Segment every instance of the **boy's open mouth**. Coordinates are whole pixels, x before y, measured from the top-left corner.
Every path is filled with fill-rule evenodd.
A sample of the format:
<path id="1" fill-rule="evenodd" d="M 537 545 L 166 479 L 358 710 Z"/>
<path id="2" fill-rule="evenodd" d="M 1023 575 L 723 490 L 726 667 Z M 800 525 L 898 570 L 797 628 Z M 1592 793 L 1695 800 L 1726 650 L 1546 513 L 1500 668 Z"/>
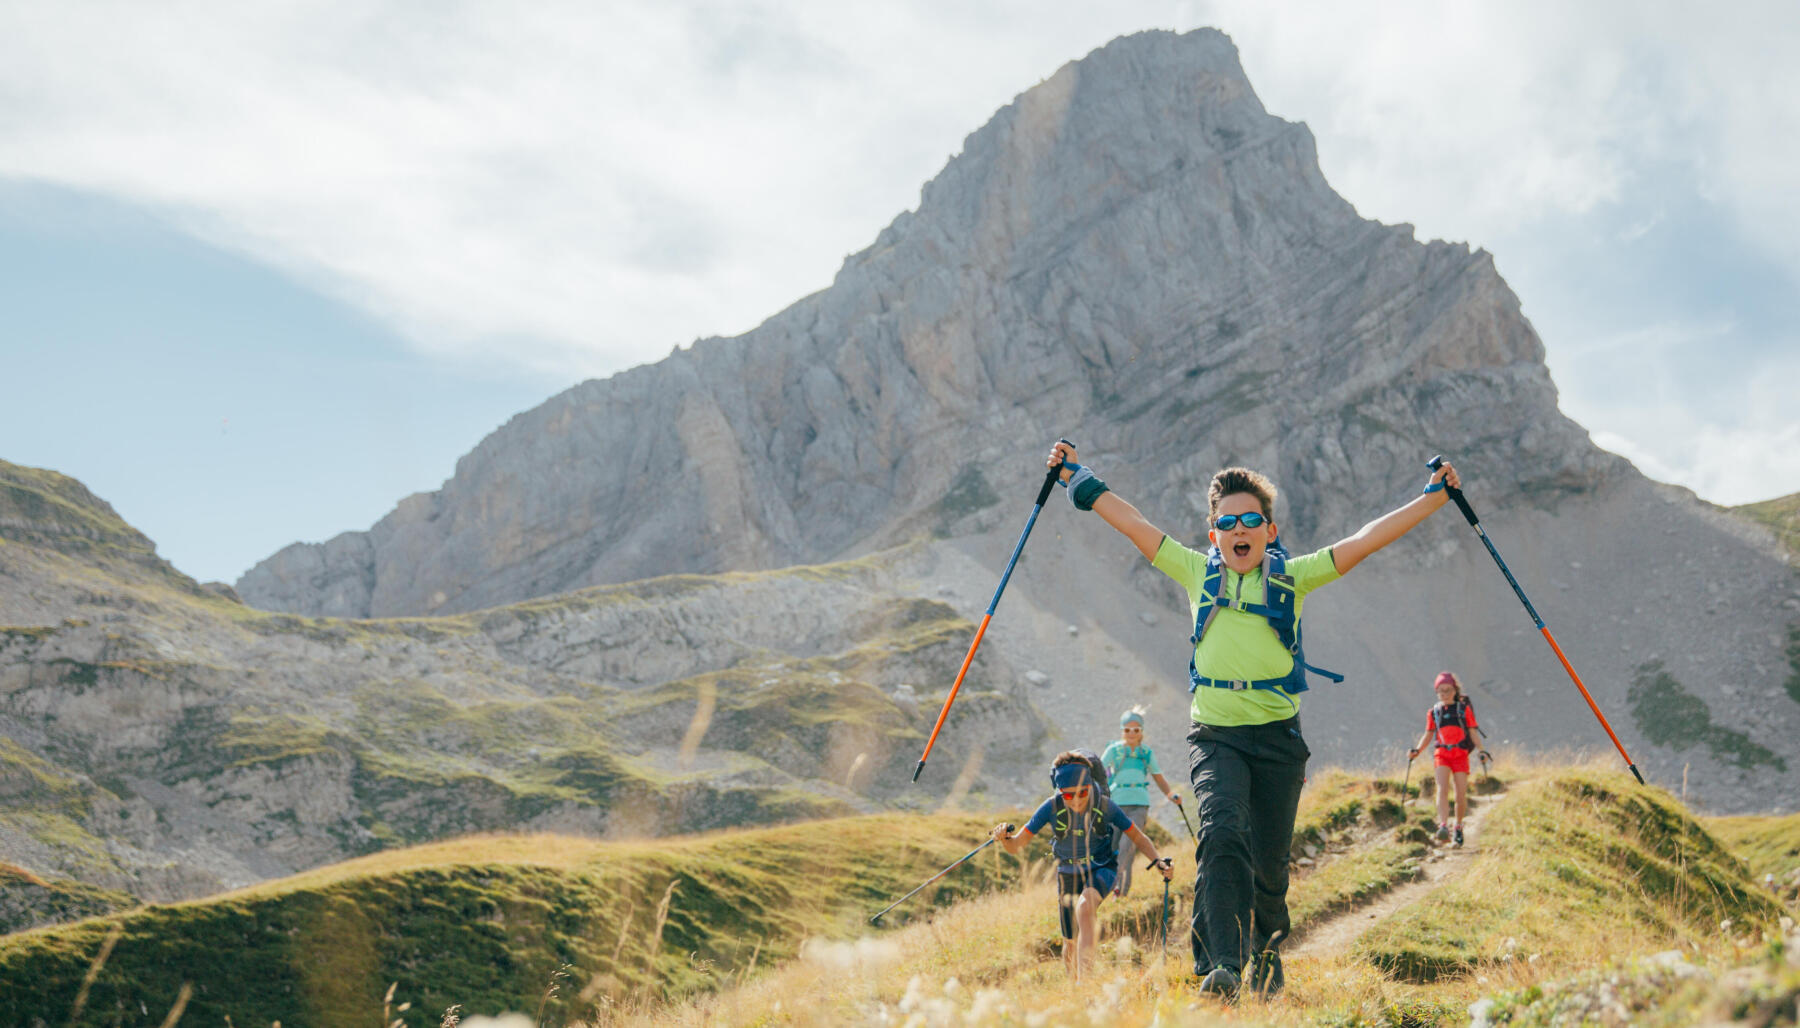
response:
<path id="1" fill-rule="evenodd" d="M 1244 557 L 1248 556 L 1252 548 L 1248 542 L 1241 541 L 1234 544 L 1232 549 L 1234 554 L 1239 557 Z"/>

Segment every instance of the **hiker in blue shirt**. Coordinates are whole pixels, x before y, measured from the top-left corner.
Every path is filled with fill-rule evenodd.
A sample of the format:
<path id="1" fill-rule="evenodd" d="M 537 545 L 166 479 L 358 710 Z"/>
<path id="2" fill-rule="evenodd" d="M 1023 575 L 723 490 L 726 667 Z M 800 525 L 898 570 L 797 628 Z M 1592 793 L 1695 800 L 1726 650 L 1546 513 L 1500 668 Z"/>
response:
<path id="1" fill-rule="evenodd" d="M 1012 834 L 1010 825 L 998 824 L 990 834 L 1012 855 L 1022 854 L 1035 834 L 1049 825 L 1053 832 L 1052 849 L 1057 861 L 1058 909 L 1065 967 L 1076 981 L 1091 965 L 1098 938 L 1096 910 L 1113 888 L 1117 877 L 1117 860 L 1112 841 L 1114 831 L 1122 833 L 1157 865 L 1165 880 L 1172 878 L 1172 862 L 1158 855 L 1155 845 L 1104 792 L 1105 774 L 1081 754 L 1070 750 L 1054 759 L 1051 778 L 1057 791 L 1038 808 L 1023 828 Z"/>
<path id="2" fill-rule="evenodd" d="M 1107 772 L 1111 798 L 1135 825 L 1142 828 L 1146 825 L 1150 803 L 1149 785 L 1153 778 L 1159 791 L 1179 807 L 1182 803 L 1180 794 L 1172 788 L 1162 773 L 1153 751 L 1143 743 L 1144 711 L 1134 707 L 1121 716 L 1121 739 L 1110 744 L 1102 755 L 1102 762 Z M 1117 842 L 1119 871 L 1115 892 L 1120 899 L 1128 897 L 1133 876 L 1134 845 L 1128 836 Z"/>

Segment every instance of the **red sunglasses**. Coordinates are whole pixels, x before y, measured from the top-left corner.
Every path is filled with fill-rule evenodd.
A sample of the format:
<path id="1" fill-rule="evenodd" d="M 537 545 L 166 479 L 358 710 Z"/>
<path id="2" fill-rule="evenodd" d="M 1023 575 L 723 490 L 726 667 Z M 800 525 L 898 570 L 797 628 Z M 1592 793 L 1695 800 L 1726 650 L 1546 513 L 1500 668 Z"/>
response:
<path id="1" fill-rule="evenodd" d="M 1088 787 L 1082 787 L 1074 790 L 1060 790 L 1062 797 L 1067 800 L 1087 795 L 1089 791 Z"/>

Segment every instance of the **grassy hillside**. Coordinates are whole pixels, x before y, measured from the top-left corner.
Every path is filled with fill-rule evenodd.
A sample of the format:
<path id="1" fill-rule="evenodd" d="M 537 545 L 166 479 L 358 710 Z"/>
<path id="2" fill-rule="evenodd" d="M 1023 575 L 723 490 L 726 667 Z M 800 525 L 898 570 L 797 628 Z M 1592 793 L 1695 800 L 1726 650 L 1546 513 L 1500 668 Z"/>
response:
<path id="1" fill-rule="evenodd" d="M 1182 924 L 1194 865 L 1184 846 L 1165 844 L 1178 863 L 1166 960 L 1160 883 L 1141 875 L 1134 896 L 1106 902 L 1100 967 L 1080 986 L 1065 981 L 1044 845 L 1018 860 L 990 849 L 871 928 L 867 916 L 977 845 L 989 817 L 890 815 L 641 843 L 609 843 L 558 837 L 480 837 L 381 853 L 200 902 L 148 907 L 0 938 L 0 1023 L 158 1024 L 185 992 L 184 1024 L 352 1024 L 388 1019 L 433 1026 L 454 1005 L 464 1014 L 522 1010 L 543 1025 L 1215 1024 L 1225 1012 L 1193 993 Z M 1358 928 L 1352 944 L 1288 959 L 1288 991 L 1272 1002 L 1246 996 L 1229 1021 L 1278 1025 L 1409 1026 L 1464 1024 L 1477 1004 L 1492 1023 L 1683 1023 L 1780 1011 L 1800 993 L 1800 969 L 1782 963 L 1800 937 L 1783 940 L 1782 907 L 1756 880 L 1794 859 L 1800 827 L 1793 819 L 1732 818 L 1701 825 L 1663 791 L 1640 787 L 1610 767 L 1508 770 L 1461 872 L 1436 881 L 1421 878 L 1423 804 L 1404 808 L 1398 781 L 1338 771 L 1315 774 L 1301 802 L 1290 896 L 1297 936 L 1349 922 Z"/>
<path id="2" fill-rule="evenodd" d="M 759 980 L 670 1007 L 609 1008 L 589 1022 L 649 1025 L 740 1024 L 1210 1025 L 1224 1023 L 1400 1027 L 1468 1024 L 1470 1005 L 1482 1004 L 1496 1024 L 1626 1023 L 1656 1012 L 1669 1024 L 1691 1023 L 1708 1014 L 1752 1011 L 1800 981 L 1800 972 L 1769 963 L 1779 910 L 1750 880 L 1750 871 L 1662 792 L 1635 786 L 1614 768 L 1521 771 L 1492 802 L 1486 835 L 1467 872 L 1379 919 L 1361 912 L 1378 895 L 1416 878 L 1416 832 L 1424 807 L 1399 808 L 1399 782 L 1336 772 L 1314 775 L 1302 802 L 1295 860 L 1310 849 L 1312 865 L 1298 865 L 1290 898 L 1300 936 L 1336 918 L 1369 919 L 1360 943 L 1324 956 L 1288 958 L 1288 991 L 1273 1002 L 1247 997 L 1231 1012 L 1194 993 L 1178 919 L 1166 960 L 1160 947 L 1160 891 L 1108 903 L 1102 963 L 1087 983 L 1069 984 L 1058 959 L 1050 888 L 1028 871 L 1023 888 L 989 894 L 945 911 L 929 925 L 803 949 L 800 959 Z M 1179 858 L 1177 883 L 1192 880 L 1191 854 Z M 1186 910 L 1185 888 L 1177 888 L 1178 910 Z M 1615 1021 L 1612 1003 L 1632 1013 Z"/>
<path id="3" fill-rule="evenodd" d="M 1791 558 L 1800 559 L 1800 493 L 1790 495 L 1769 500 L 1730 508 L 1735 512 L 1770 528 Z"/>
<path id="4" fill-rule="evenodd" d="M 1773 926 L 1782 912 L 1771 896 L 1756 886 L 1750 870 L 1663 791 L 1628 785 L 1616 771 L 1570 771 L 1519 787 L 1488 819 L 1478 865 L 1469 875 L 1438 890 L 1431 903 L 1405 910 L 1362 937 L 1356 955 L 1399 978 L 1423 982 L 1507 964 L 1528 955 L 1550 967 L 1574 969 L 1617 950 L 1682 945 L 1712 936 L 1723 919 Z"/>
<path id="5" fill-rule="evenodd" d="M 1791 907 L 1800 905 L 1800 813 L 1783 817 L 1722 817 L 1705 819 L 1707 828 L 1746 863 L 1754 875 Z"/>
<path id="6" fill-rule="evenodd" d="M 891 816 L 639 843 L 608 843 L 549 836 L 475 838 L 386 852 L 203 901 L 151 907 L 0 938 L 0 1024 L 68 1023 L 95 956 L 114 939 L 73 1024 L 158 1024 L 187 984 L 186 1024 L 342 1024 L 376 1021 L 389 983 L 408 1025 L 434 1025 L 453 1003 L 474 1014 L 543 1006 L 558 1024 L 599 1002 L 665 1000 L 712 987 L 720 978 L 787 961 L 807 936 L 852 935 L 870 914 L 974 847 L 990 822 L 973 816 Z M 959 897 L 1017 880 L 1020 868 L 989 853 L 887 917 L 897 924 Z"/>
<path id="7" fill-rule="evenodd" d="M 147 574 L 184 593 L 194 596 L 207 595 L 201 587 L 156 555 L 154 543 L 122 519 L 109 504 L 95 496 L 79 481 L 54 471 L 23 466 L 0 460 L 0 545 L 21 545 L 39 547 L 77 556 L 87 562 L 134 576 Z"/>

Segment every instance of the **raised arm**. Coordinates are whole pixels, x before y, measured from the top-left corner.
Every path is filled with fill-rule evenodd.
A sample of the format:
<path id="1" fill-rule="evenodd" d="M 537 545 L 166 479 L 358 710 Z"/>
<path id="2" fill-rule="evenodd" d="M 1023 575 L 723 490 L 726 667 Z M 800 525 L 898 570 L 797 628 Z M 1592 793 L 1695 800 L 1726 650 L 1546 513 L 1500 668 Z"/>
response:
<path id="1" fill-rule="evenodd" d="M 1102 520 L 1128 538 L 1146 558 L 1153 560 L 1165 534 L 1149 522 L 1134 506 L 1109 490 L 1101 494 L 1092 504 L 1092 509 Z M 1067 485 L 1073 474 L 1068 465 L 1079 464 L 1075 447 L 1060 440 L 1053 448 L 1046 462 L 1047 469 L 1062 464 L 1061 480 Z"/>
<path id="2" fill-rule="evenodd" d="M 1333 546 L 1332 551 L 1335 566 L 1339 574 L 1345 574 L 1371 554 L 1398 539 L 1446 504 L 1448 497 L 1442 486 L 1446 482 L 1450 487 L 1460 488 L 1460 477 L 1450 463 L 1446 462 L 1432 473 L 1427 486 L 1437 487 L 1403 506 L 1366 524 L 1356 533 Z"/>

